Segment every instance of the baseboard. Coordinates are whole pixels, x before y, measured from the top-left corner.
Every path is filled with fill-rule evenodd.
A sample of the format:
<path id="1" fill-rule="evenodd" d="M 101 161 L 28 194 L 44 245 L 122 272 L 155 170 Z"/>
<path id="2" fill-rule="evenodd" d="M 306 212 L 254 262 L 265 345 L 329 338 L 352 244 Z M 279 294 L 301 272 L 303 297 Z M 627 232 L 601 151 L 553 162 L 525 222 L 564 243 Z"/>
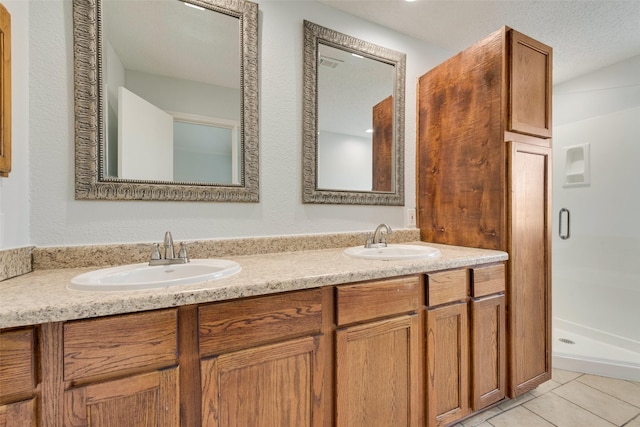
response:
<path id="1" fill-rule="evenodd" d="M 554 368 L 615 378 L 636 381 L 640 381 L 640 364 L 632 364 L 621 362 L 605 360 L 593 359 L 571 355 L 561 354 L 554 353 L 552 362 Z"/>

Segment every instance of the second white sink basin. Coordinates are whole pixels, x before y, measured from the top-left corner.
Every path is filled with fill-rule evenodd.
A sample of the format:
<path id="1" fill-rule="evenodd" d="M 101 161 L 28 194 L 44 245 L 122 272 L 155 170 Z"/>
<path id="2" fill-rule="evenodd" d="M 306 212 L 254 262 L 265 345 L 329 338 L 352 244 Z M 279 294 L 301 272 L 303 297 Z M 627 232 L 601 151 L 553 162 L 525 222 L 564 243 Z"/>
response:
<path id="1" fill-rule="evenodd" d="M 159 288 L 182 284 L 186 284 L 219 279 L 238 273 L 241 269 L 240 265 L 235 261 L 219 259 L 193 259 L 188 263 L 180 264 L 149 266 L 148 263 L 141 263 L 101 269 L 78 275 L 72 279 L 68 285 L 69 289 L 96 291 L 110 291 L 144 289 Z"/>
<path id="2" fill-rule="evenodd" d="M 391 244 L 385 247 L 375 248 L 366 248 L 362 246 L 348 248 L 343 251 L 345 255 L 355 258 L 378 260 L 410 260 L 436 258 L 440 256 L 440 250 L 428 246 L 395 244 Z"/>

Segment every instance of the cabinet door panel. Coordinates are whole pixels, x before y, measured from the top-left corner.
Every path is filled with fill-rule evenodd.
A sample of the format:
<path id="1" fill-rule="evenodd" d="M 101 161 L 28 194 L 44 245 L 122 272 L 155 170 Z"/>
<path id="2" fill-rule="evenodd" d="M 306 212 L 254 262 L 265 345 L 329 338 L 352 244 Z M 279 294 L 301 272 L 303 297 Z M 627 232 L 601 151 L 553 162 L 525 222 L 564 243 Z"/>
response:
<path id="1" fill-rule="evenodd" d="M 468 364 L 469 354 L 467 302 L 427 310 L 426 330 L 427 342 L 427 411 L 428 427 L 447 425 L 465 416 L 469 413 L 468 397 L 469 383 L 469 369 Z"/>
<path id="2" fill-rule="evenodd" d="M 178 368 L 170 369 L 82 387 L 65 392 L 65 426 L 72 427 L 119 427 L 123 426 L 132 427 L 174 427 L 179 425 L 179 409 Z"/>
<path id="3" fill-rule="evenodd" d="M 505 298 L 503 294 L 471 301 L 471 378 L 472 382 L 471 393 L 472 410 L 476 411 L 505 398 L 506 379 L 505 314 Z"/>
<path id="4" fill-rule="evenodd" d="M 202 427 L 257 426 L 290 427 L 321 426 L 323 421 L 320 402 L 321 398 L 322 372 L 319 368 L 321 364 L 318 359 L 319 349 L 319 338 L 308 337 L 282 343 L 244 350 L 201 361 L 202 383 Z"/>
<path id="5" fill-rule="evenodd" d="M 551 137 L 552 128 L 551 121 L 551 104 L 552 82 L 551 76 L 552 64 L 552 48 L 516 31 L 510 30 L 511 42 L 510 111 L 508 123 L 508 130 L 547 138 Z"/>
<path id="6" fill-rule="evenodd" d="M 345 328 L 336 332 L 336 423 L 337 427 L 406 426 L 420 426 L 422 415 L 420 409 L 422 397 L 420 391 L 420 344 L 419 319 L 417 315 L 411 315 Z"/>
<path id="7" fill-rule="evenodd" d="M 511 397 L 521 394 L 551 378 L 551 345 L 550 244 L 551 240 L 550 231 L 550 149 L 527 144 L 511 143 L 512 165 L 510 170 L 512 191 L 512 221 L 510 261 L 510 279 L 507 291 L 507 302 L 509 339 L 510 391 Z"/>
<path id="8" fill-rule="evenodd" d="M 0 427 L 36 427 L 36 415 L 35 402 L 34 398 L 29 400 L 5 405 L 0 405 Z"/>

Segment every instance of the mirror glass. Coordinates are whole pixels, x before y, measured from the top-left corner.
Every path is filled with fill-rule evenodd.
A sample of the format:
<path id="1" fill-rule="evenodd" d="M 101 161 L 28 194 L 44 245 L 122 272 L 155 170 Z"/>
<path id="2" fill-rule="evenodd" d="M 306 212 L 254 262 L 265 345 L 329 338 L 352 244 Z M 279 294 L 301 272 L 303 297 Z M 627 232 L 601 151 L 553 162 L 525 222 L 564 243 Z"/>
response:
<path id="1" fill-rule="evenodd" d="M 74 0 L 74 44 L 76 57 L 76 198 L 166 200 L 258 201 L 257 7 L 256 3 L 246 1 L 212 0 L 143 0 L 133 1 L 111 0 Z M 96 109 L 87 111 L 83 107 L 94 102 Z M 94 90 L 86 93 L 77 89 L 87 86 Z M 96 48 L 89 42 L 94 33 Z"/>
<path id="2" fill-rule="evenodd" d="M 304 181 L 303 198 L 306 203 L 325 203 L 403 205 L 404 105 L 405 55 L 334 31 L 305 21 L 305 38 L 304 157 Z"/>

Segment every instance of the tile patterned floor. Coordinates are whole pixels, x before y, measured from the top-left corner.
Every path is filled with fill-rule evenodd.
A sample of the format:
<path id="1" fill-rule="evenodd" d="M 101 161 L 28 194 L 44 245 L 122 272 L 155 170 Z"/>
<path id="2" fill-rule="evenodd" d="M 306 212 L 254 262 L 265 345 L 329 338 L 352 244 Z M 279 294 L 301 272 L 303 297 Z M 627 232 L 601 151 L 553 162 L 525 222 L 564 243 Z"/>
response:
<path id="1" fill-rule="evenodd" d="M 554 369 L 552 379 L 532 391 L 512 400 L 507 401 L 472 418 L 465 420 L 453 427 L 609 427 L 613 426 L 640 427 L 640 383 Z"/>

